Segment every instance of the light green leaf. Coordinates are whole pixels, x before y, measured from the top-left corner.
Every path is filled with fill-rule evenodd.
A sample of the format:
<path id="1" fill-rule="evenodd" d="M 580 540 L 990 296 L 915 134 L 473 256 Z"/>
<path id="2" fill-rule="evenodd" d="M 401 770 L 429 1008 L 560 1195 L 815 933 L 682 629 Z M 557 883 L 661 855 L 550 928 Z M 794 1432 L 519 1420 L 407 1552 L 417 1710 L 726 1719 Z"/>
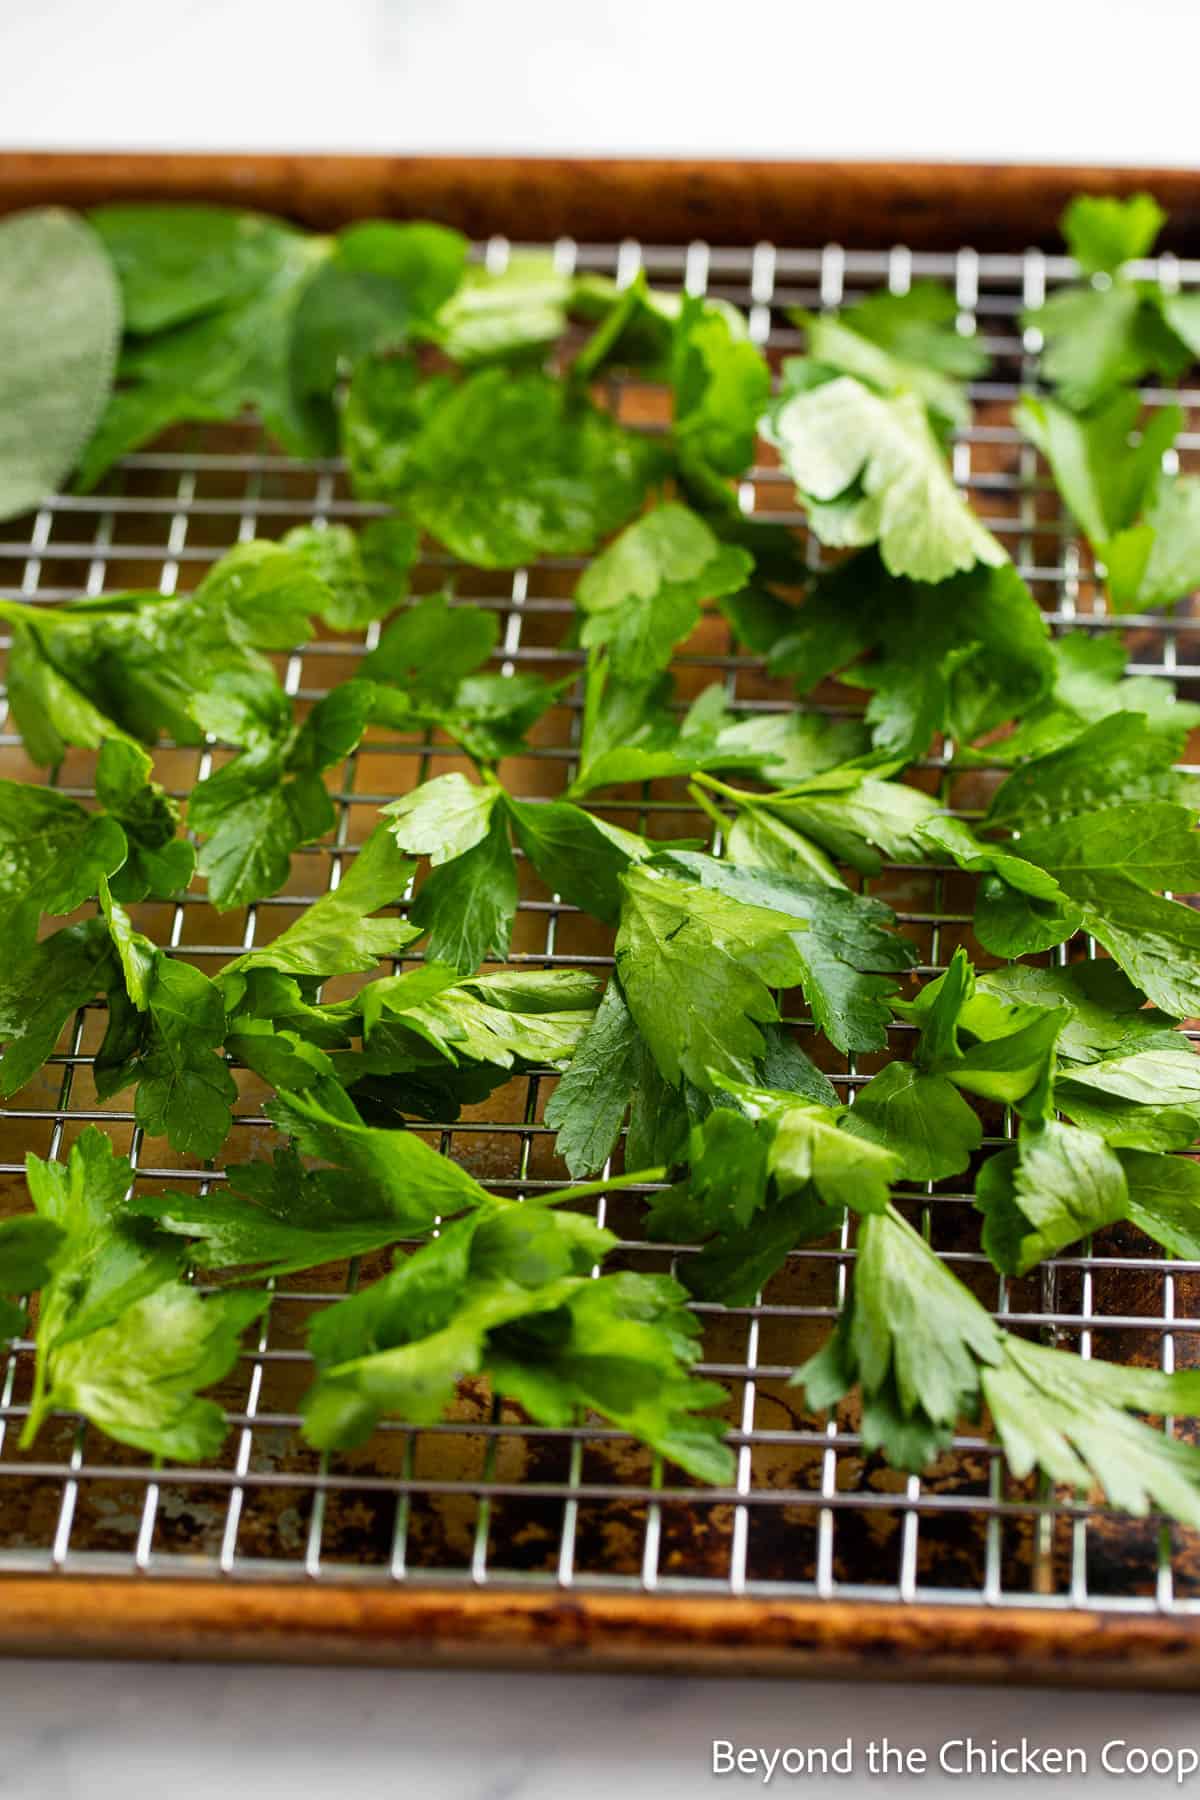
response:
<path id="1" fill-rule="evenodd" d="M 0 520 L 28 510 L 63 484 L 106 407 L 111 391 L 122 326 L 121 298 L 113 267 L 94 231 L 78 216 L 56 207 L 15 214 L 0 222 Z"/>

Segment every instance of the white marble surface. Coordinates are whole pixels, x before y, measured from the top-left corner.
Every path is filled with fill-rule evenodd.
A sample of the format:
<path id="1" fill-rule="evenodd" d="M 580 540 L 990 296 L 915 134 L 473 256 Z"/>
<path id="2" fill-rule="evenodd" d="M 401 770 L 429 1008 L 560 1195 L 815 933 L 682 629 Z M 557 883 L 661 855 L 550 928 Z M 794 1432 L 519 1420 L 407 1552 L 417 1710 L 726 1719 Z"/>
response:
<path id="1" fill-rule="evenodd" d="M 277 0 L 7 0 L 0 8 L 0 146 L 337 148 L 367 150 L 563 151 L 1032 159 L 1192 165 L 1196 161 L 1195 88 L 1200 11 L 1188 0 L 1011 0 L 987 9 L 952 0 L 757 0 L 738 8 L 695 0 Z"/>
<path id="2" fill-rule="evenodd" d="M 999 158 L 1195 164 L 1198 0 L 1011 0 L 988 10 L 940 0 L 765 0 L 736 11 L 687 0 L 332 0 L 6 0 L 0 0 L 0 148 L 261 148 Z M 421 1794 L 423 1800 L 603 1800 L 757 1790 L 761 1782 L 710 1776 L 712 1737 L 768 1748 L 882 1735 L 933 1751 L 949 1735 L 1086 1746 L 1093 1759 L 1105 1739 L 1124 1732 L 1143 1747 L 1200 1744 L 1200 1706 L 1188 1699 L 661 1680 L 43 1663 L 0 1669 L 0 1794 L 26 1800 L 210 1800 L 214 1794 L 270 1800 Z M 862 1776 L 773 1781 L 773 1792 L 1030 1792 L 1026 1780 L 870 1782 Z M 1139 1796 L 1179 1790 L 1145 1779 L 1116 1790 Z M 1070 1792 L 1114 1783 L 1099 1775 L 1062 1784 Z"/>
<path id="3" fill-rule="evenodd" d="M 290 1800 L 374 1800 L 411 1795 L 430 1800 L 673 1800 L 675 1796 L 761 1792 L 761 1780 L 711 1776 L 712 1736 L 763 1747 L 838 1743 L 851 1733 L 860 1745 L 871 1734 L 932 1752 L 949 1736 L 1020 1738 L 1044 1745 L 1097 1745 L 1122 1732 L 1146 1748 L 1200 1745 L 1200 1710 L 1193 1698 L 1032 1695 L 1016 1690 L 925 1690 L 919 1697 L 902 1688 L 645 1678 L 98 1665 L 64 1664 L 5 1666 L 0 1684 L 0 1793 L 28 1800 Z M 869 1779 L 862 1771 L 846 1777 L 774 1778 L 766 1791 L 775 1794 L 999 1794 L 1112 1792 L 1132 1799 L 1200 1790 L 1200 1775 L 1181 1790 L 1165 1777 L 1123 1781 L 1101 1775 L 1032 1783 L 1017 1776 L 967 1781 L 933 1773 L 904 1780 Z"/>

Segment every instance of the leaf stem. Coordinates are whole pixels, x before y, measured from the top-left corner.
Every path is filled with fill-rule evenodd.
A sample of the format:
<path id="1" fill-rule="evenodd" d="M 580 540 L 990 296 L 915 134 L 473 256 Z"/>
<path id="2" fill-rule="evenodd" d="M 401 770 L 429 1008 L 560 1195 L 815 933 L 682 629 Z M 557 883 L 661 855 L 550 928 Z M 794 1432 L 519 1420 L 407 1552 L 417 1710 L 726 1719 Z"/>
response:
<path id="1" fill-rule="evenodd" d="M 666 1168 L 660 1166 L 574 1185 L 534 1197 L 534 1203 L 541 1205 L 553 1205 L 568 1200 L 580 1199 L 603 1194 L 616 1190 L 662 1182 L 667 1174 Z"/>
<path id="2" fill-rule="evenodd" d="M 761 804 L 777 795 L 755 794 L 749 790 L 737 789 L 705 771 L 696 771 L 693 777 L 694 782 L 724 796 L 739 806 Z"/>

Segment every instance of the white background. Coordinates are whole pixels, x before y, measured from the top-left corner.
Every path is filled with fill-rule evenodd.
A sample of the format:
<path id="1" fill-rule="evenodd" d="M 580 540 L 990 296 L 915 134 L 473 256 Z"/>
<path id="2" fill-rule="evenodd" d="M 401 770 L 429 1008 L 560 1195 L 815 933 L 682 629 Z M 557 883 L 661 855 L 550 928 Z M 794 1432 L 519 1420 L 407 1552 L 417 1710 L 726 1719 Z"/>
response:
<path id="1" fill-rule="evenodd" d="M 0 145 L 25 146 L 632 152 L 1085 161 L 1192 165 L 1197 160 L 1197 0 L 997 0 L 747 0 L 739 6 L 699 0 L 355 0 L 0 0 Z"/>
<path id="2" fill-rule="evenodd" d="M 0 147 L 630 153 L 1031 160 L 1198 165 L 1200 0 L 1006 0 L 995 7 L 921 0 L 762 0 L 736 8 L 683 0 L 294 0 L 0 0 Z M 1187 1699 L 654 1680 L 41 1664 L 0 1671 L 0 1792 L 29 1800 L 207 1800 L 214 1792 L 272 1800 L 421 1794 L 423 1800 L 639 1800 L 699 1792 L 759 1792 L 749 1780 L 713 1781 L 708 1772 L 712 1736 L 771 1747 L 881 1734 L 932 1749 L 950 1735 L 1088 1746 L 1123 1733 L 1146 1746 L 1200 1743 L 1200 1702 Z M 1031 1791 L 1021 1779 L 951 1783 L 933 1775 L 903 1788 L 923 1794 Z M 897 1783 L 778 1779 L 769 1792 L 892 1792 Z M 1174 1790 L 1151 1779 L 1119 1786 L 1099 1775 L 1056 1788 L 1069 1794 L 1099 1787 L 1135 1797 Z"/>

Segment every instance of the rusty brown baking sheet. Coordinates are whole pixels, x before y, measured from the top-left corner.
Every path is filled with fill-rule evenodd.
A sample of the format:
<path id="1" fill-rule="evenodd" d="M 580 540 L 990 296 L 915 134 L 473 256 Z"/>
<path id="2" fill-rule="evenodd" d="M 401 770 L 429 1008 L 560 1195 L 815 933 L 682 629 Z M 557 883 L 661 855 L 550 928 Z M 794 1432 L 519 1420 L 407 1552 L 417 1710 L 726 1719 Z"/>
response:
<path id="1" fill-rule="evenodd" d="M 438 1428 L 387 1427 L 361 1450 L 330 1459 L 305 1448 L 295 1431 L 307 1316 L 346 1287 L 344 1266 L 281 1280 L 260 1336 L 220 1392 L 233 1428 L 213 1466 L 161 1470 L 65 1417 L 18 1449 L 33 1357 L 20 1345 L 0 1374 L 0 1646 L 6 1651 L 474 1662 L 1200 1686 L 1200 1535 L 1153 1520 L 1130 1520 L 1008 1476 L 989 1442 L 965 1432 L 924 1478 L 908 1478 L 864 1452 L 851 1407 L 834 1419 L 805 1414 L 787 1376 L 827 1332 L 846 1282 L 847 1241 L 803 1248 L 753 1308 L 705 1310 L 705 1368 L 726 1384 L 738 1475 L 724 1491 L 691 1484 L 612 1429 L 536 1429 L 471 1381 Z M 260 157 L 8 157 L 0 160 L 0 207 L 145 197 L 261 205 L 322 226 L 369 214 L 436 217 L 468 229 L 497 269 L 515 242 L 551 243 L 564 266 L 691 287 L 739 304 L 773 363 L 799 346 L 789 314 L 928 275 L 947 281 L 994 358 L 954 452 L 955 475 L 1013 555 L 1056 629 L 1116 627 L 1034 452 L 1013 431 L 1008 409 L 1033 367 L 1018 315 L 1067 276 L 1053 224 L 1073 192 L 1153 190 L 1174 215 L 1169 280 L 1200 289 L 1200 182 L 1181 172 Z M 317 518 L 355 522 L 376 510 L 352 499 L 341 466 L 285 459 L 249 421 L 176 433 L 125 462 L 94 495 L 53 497 L 31 517 L 0 526 L 0 593 L 39 602 L 136 587 L 187 590 L 232 542 Z M 908 1206 L 982 1299 L 1056 1342 L 1140 1362 L 1200 1363 L 1200 1265 L 1174 1263 L 1125 1226 L 1002 1290 L 980 1249 L 969 1187 L 946 1181 Z M 196 891 L 184 903 L 137 908 L 139 928 L 205 968 L 280 931 L 356 851 L 382 802 L 463 762 L 449 742 L 402 743 L 375 732 L 338 774 L 335 839 L 299 855 L 281 896 L 219 917 Z M 0 1116 L 0 1204 L 21 1207 L 23 1153 L 63 1154 L 86 1121 L 100 1118 L 148 1188 L 208 1179 L 206 1170 L 139 1136 L 122 1102 L 98 1103 L 90 1070 L 104 1015 L 85 1008 L 40 1076 Z M 428 1137 L 501 1193 L 533 1192 L 561 1178 L 543 1116 L 553 1074 L 519 1078 Z M 570 674 L 580 659 L 562 648 L 579 561 L 554 559 L 508 576 L 455 569 L 456 592 L 499 613 L 501 662 L 547 675 Z M 889 867 L 869 888 L 896 908 L 928 974 L 970 939 L 970 878 L 922 867 Z M 525 867 L 513 959 L 537 967 L 605 967 L 610 934 L 542 889 Z M 726 625 L 710 615 L 677 660 L 684 700 L 718 676 L 744 710 L 787 708 L 792 693 L 732 650 Z M 1136 673 L 1171 674 L 1186 697 L 1200 699 L 1200 621 L 1186 606 L 1126 633 Z M 568 693 L 500 776 L 514 792 L 551 796 L 569 779 L 579 706 Z M 351 674 L 372 640 L 325 631 L 278 665 L 290 691 L 311 701 Z M 688 835 L 697 820 L 681 784 L 616 792 L 604 814 L 655 836 Z M 613 1193 L 604 1210 L 630 1268 L 665 1268 L 670 1255 L 644 1242 L 638 1197 Z M 261 1154 L 271 1142 L 261 1088 L 244 1072 L 230 1160 Z M 790 487 L 763 456 L 743 494 L 757 516 L 800 525 Z M 662 396 L 637 382 L 612 382 L 610 404 L 632 423 L 662 419 Z M 186 795 L 213 753 L 164 746 L 157 778 Z M 962 804 L 978 803 L 985 775 L 956 776 L 932 757 L 914 778 Z M 877 1066 L 824 1049 L 825 1072 L 847 1094 Z M 0 775 L 37 779 L 10 724 L 0 725 Z M 1187 390 L 1182 464 L 1200 469 L 1200 392 Z M 60 773 L 66 792 L 89 793 L 93 759 L 73 752 Z M 442 586 L 449 564 L 432 551 L 418 568 L 418 592 Z M 831 683 L 816 704 L 853 711 L 862 699 Z"/>

